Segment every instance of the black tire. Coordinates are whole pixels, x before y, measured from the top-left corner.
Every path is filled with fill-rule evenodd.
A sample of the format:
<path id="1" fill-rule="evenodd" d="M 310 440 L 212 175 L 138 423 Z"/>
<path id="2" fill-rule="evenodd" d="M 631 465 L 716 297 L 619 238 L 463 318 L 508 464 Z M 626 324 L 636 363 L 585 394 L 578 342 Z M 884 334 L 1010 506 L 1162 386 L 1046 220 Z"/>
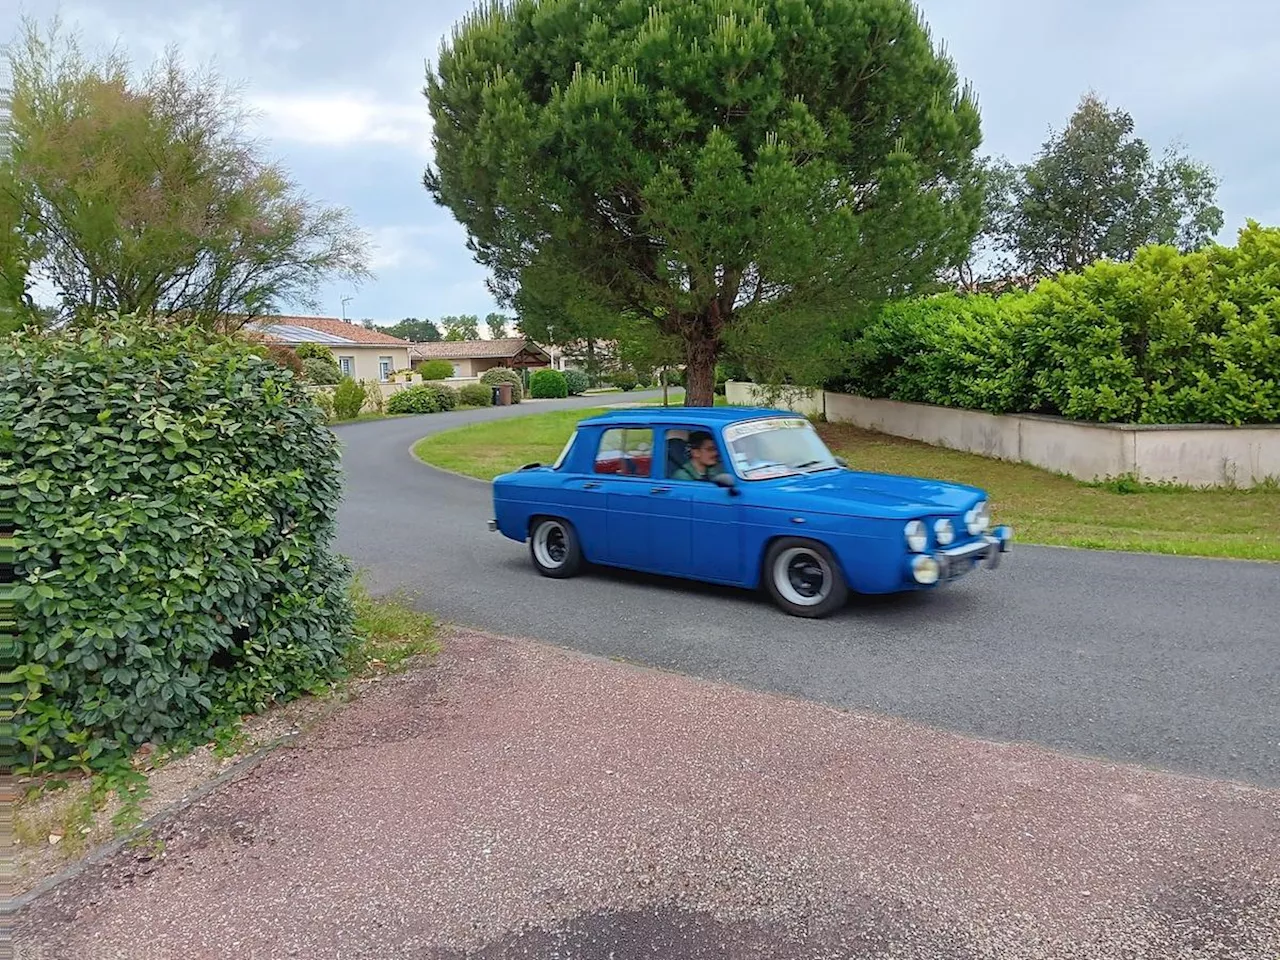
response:
<path id="1" fill-rule="evenodd" d="M 541 575 L 557 579 L 563 579 L 575 576 L 582 568 L 582 555 L 579 541 L 573 526 L 566 520 L 554 517 L 541 517 L 534 521 L 530 528 L 529 546 L 532 562 Z"/>
<path id="2" fill-rule="evenodd" d="M 761 575 L 767 591 L 776 605 L 790 615 L 807 618 L 823 618 L 844 607 L 848 598 L 848 588 L 839 566 L 829 549 L 817 542 L 799 538 L 784 538 L 774 542 L 766 553 Z"/>

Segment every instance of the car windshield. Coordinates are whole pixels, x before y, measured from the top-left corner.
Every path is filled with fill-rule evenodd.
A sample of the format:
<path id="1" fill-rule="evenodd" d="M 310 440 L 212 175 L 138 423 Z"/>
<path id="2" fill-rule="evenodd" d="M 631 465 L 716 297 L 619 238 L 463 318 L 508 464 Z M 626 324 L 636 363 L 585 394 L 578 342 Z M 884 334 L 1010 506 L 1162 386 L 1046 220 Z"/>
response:
<path id="1" fill-rule="evenodd" d="M 754 480 L 837 468 L 839 465 L 808 419 L 797 418 L 775 418 L 747 421 L 726 426 L 723 433 L 736 469 L 743 479 Z"/>

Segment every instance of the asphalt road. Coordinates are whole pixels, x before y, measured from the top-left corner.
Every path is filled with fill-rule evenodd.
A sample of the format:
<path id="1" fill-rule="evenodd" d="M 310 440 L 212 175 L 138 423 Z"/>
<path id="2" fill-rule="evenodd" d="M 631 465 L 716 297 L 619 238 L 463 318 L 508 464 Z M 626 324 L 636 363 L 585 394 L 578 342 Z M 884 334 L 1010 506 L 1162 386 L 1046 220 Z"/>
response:
<path id="1" fill-rule="evenodd" d="M 975 574 L 941 592 L 854 600 L 842 614 L 820 622 L 786 617 L 764 598 L 746 592 L 598 569 L 566 582 L 542 578 L 530 566 L 526 547 L 485 530 L 491 512 L 489 485 L 430 469 L 412 457 L 409 447 L 422 436 L 471 422 L 609 402 L 595 397 L 355 424 L 336 428 L 343 443 L 347 493 L 340 514 L 339 549 L 366 571 L 366 583 L 377 594 L 399 590 L 417 606 L 452 622 L 847 708 L 883 713 L 1000 741 L 1029 741 L 1072 753 L 1280 787 L 1280 565 L 1016 546 L 998 570 Z"/>

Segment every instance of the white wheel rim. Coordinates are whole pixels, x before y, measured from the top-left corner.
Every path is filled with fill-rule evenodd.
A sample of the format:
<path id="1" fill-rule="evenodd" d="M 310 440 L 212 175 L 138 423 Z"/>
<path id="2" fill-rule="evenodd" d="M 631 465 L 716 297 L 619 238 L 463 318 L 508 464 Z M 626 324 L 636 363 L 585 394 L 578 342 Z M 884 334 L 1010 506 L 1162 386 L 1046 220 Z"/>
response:
<path id="1" fill-rule="evenodd" d="M 546 568 L 555 569 L 562 567 L 568 559 L 568 536 L 566 530 L 560 523 L 553 521 L 543 521 L 537 528 L 534 534 L 533 545 L 535 555 L 539 563 Z"/>
<path id="2" fill-rule="evenodd" d="M 793 547 L 785 550 L 775 559 L 772 572 L 774 586 L 783 598 L 797 606 L 815 606 L 822 603 L 830 596 L 833 585 L 833 573 L 827 561 L 816 551 L 803 547 Z"/>

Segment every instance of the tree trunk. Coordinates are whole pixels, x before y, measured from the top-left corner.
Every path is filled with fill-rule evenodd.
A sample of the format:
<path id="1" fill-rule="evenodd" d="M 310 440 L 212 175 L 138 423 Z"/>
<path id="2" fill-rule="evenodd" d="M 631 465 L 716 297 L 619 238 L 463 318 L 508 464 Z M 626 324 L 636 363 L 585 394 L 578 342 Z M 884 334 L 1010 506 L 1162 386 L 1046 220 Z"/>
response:
<path id="1" fill-rule="evenodd" d="M 720 345 L 718 339 L 700 332 L 692 332 L 686 335 L 685 406 L 692 407 L 709 407 L 714 405 L 715 369 Z"/>

